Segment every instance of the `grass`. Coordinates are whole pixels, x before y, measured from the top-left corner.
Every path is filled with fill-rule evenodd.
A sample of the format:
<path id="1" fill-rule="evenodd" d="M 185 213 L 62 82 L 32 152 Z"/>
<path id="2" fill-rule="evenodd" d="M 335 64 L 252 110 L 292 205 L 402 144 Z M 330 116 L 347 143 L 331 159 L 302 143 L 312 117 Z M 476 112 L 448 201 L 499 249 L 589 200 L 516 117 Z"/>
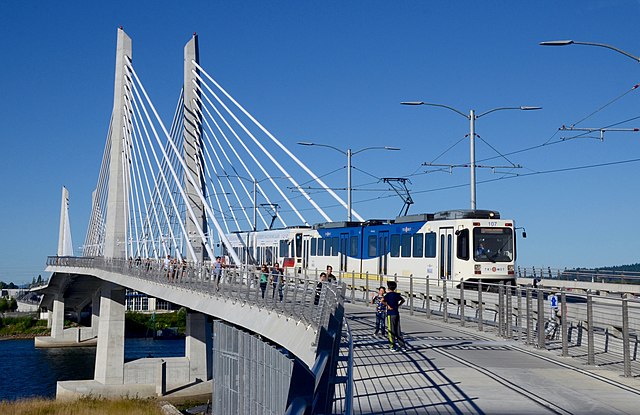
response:
<path id="1" fill-rule="evenodd" d="M 7 415 L 119 415 L 123 414 L 142 415 L 161 415 L 162 412 L 156 400 L 131 399 L 113 400 L 90 398 L 83 398 L 73 401 L 62 401 L 38 398 L 13 401 L 0 401 L 0 414 Z"/>
<path id="2" fill-rule="evenodd" d="M 23 335 L 27 336 L 48 335 L 50 331 L 47 327 L 47 321 L 43 320 L 39 320 L 32 316 L 24 316 L 20 317 L 10 317 L 0 318 L 0 336 L 10 336 Z"/>

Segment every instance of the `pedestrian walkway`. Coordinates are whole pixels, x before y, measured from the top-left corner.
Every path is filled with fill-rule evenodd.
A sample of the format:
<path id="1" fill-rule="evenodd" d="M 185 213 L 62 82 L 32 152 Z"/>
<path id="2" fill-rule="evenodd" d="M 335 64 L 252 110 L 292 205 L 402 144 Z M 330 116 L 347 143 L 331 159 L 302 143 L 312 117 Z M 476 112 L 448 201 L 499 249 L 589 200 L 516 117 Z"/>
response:
<path id="1" fill-rule="evenodd" d="M 428 320 L 423 316 L 409 316 L 407 312 L 401 316 L 402 331 L 409 346 L 408 350 L 401 352 L 390 351 L 385 337 L 374 337 L 375 315 L 373 308 L 361 305 L 345 304 L 354 342 L 354 414 L 542 414 L 546 413 L 567 414 L 637 414 L 640 400 L 640 381 L 639 377 L 623 378 L 620 374 L 602 367 L 588 367 L 578 359 L 559 357 L 555 351 L 539 350 L 514 341 L 499 339 L 490 334 L 435 320 Z"/>

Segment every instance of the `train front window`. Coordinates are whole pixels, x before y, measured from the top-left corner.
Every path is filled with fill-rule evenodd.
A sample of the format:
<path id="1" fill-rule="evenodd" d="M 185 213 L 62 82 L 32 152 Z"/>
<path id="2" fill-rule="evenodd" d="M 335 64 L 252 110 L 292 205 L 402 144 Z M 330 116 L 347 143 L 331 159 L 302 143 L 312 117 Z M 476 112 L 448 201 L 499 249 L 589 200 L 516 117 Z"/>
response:
<path id="1" fill-rule="evenodd" d="M 514 245 L 513 232 L 511 228 L 488 228 L 478 227 L 473 230 L 474 261 L 479 262 L 511 262 L 514 257 Z"/>

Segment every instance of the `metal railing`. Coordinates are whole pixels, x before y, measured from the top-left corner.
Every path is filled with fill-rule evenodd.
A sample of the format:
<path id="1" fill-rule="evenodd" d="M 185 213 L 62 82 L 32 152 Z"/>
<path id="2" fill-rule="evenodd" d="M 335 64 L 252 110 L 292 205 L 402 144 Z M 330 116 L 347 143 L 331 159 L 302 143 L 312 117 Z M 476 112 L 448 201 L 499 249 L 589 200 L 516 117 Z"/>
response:
<path id="1" fill-rule="evenodd" d="M 371 296 L 377 293 L 377 287 L 390 280 L 397 281 L 397 291 L 407 299 L 404 307 L 410 315 L 423 316 L 427 319 L 438 318 L 445 322 L 470 327 L 476 327 L 478 331 L 492 332 L 499 337 L 516 341 L 541 349 L 560 350 L 563 356 L 586 357 L 586 363 L 591 365 L 598 364 L 621 369 L 627 377 L 640 373 L 638 358 L 640 323 L 640 301 L 628 293 L 615 297 L 590 293 L 575 293 L 564 289 L 476 282 L 459 283 L 451 280 L 431 279 L 423 277 L 363 274 L 359 279 L 352 274 L 345 274 L 340 277 L 347 282 L 347 298 L 354 302 L 370 303 Z"/>
<path id="2" fill-rule="evenodd" d="M 165 267 L 163 260 L 132 260 L 95 257 L 62 257 L 52 256 L 47 258 L 47 266 L 64 267 L 91 268 L 115 273 L 200 293 L 205 293 L 213 297 L 229 299 L 266 308 L 301 321 L 317 330 L 327 324 L 331 312 L 343 302 L 339 283 L 332 284 L 326 283 L 319 287 L 318 281 L 296 274 L 283 274 L 284 278 L 279 278 L 277 283 L 268 282 L 266 287 L 260 287 L 260 270 L 243 267 L 224 267 L 219 275 L 210 264 L 179 263 Z"/>
<path id="3" fill-rule="evenodd" d="M 518 278 L 532 278 L 540 280 L 548 279 L 549 280 L 560 280 L 599 283 L 632 284 L 640 284 L 640 272 L 620 271 L 574 268 L 576 269 L 560 269 L 548 267 L 533 267 L 518 267 L 517 274 Z"/>

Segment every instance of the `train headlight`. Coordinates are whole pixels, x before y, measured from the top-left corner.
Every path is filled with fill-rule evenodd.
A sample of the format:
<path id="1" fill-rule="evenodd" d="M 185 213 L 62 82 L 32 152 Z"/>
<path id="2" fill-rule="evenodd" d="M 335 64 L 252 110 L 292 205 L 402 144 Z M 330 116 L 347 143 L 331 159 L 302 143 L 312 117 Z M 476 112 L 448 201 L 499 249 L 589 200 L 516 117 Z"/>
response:
<path id="1" fill-rule="evenodd" d="M 479 264 L 475 264 L 474 267 L 474 274 L 481 274 L 481 265 Z"/>
<path id="2" fill-rule="evenodd" d="M 507 270 L 508 268 L 508 275 L 514 275 L 514 265 L 508 265 Z"/>

